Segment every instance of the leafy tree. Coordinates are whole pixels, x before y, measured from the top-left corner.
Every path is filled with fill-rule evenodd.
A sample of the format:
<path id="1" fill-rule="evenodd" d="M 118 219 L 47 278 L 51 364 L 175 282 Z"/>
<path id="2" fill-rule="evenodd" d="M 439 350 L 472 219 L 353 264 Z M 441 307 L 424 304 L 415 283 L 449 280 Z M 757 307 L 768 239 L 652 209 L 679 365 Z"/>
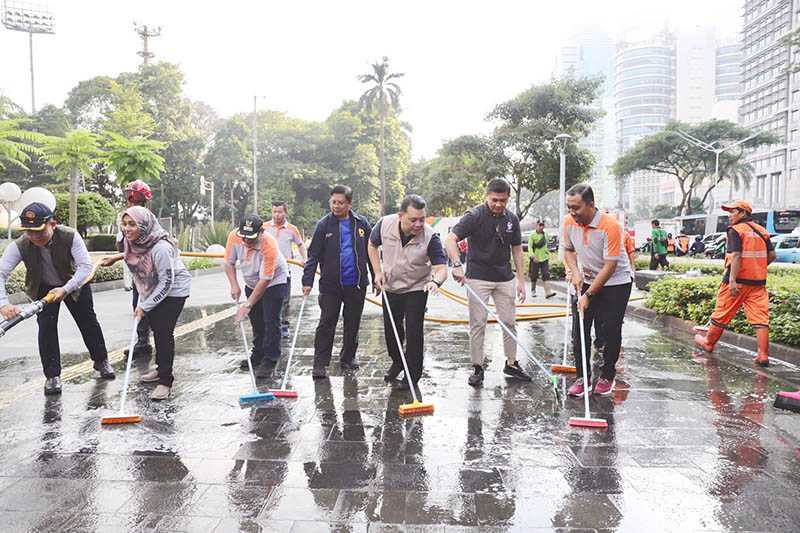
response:
<path id="1" fill-rule="evenodd" d="M 161 172 L 164 171 L 164 159 L 158 152 L 164 148 L 165 143 L 140 137 L 127 138 L 111 131 L 105 131 L 106 138 L 104 145 L 106 152 L 106 162 L 108 169 L 116 174 L 118 186 L 123 186 L 137 179 L 141 179 L 149 183 L 159 181 Z"/>
<path id="2" fill-rule="evenodd" d="M 98 146 L 99 137 L 86 130 L 78 129 L 69 132 L 62 138 L 51 138 L 47 140 L 44 148 L 45 156 L 49 164 L 54 167 L 59 175 L 70 179 L 69 216 L 69 225 L 77 229 L 77 200 L 80 177 L 90 174 L 92 165 L 102 156 Z"/>
<path id="3" fill-rule="evenodd" d="M 77 195 L 76 223 L 75 227 L 84 238 L 89 227 L 99 227 L 105 225 L 110 224 L 114 221 L 115 213 L 114 209 L 108 201 L 97 193 L 81 193 Z M 73 212 L 70 208 L 71 199 L 69 194 L 65 193 L 56 193 L 56 209 L 54 215 L 59 220 L 73 219 Z"/>
<path id="4" fill-rule="evenodd" d="M 493 142 L 498 150 L 504 155 L 507 174 L 514 193 L 516 213 L 520 218 L 524 218 L 534 203 L 550 191 L 559 188 L 559 151 L 554 139 L 558 134 L 567 133 L 576 141 L 587 134 L 594 123 L 602 114 L 591 105 L 597 97 L 602 78 L 565 78 L 534 86 L 508 101 L 496 106 L 487 118 L 499 122 L 493 133 Z M 567 145 L 566 172 L 568 186 L 589 175 L 594 162 L 592 154 L 574 142 Z M 526 200 L 522 200 L 525 189 L 532 194 Z"/>
<path id="5" fill-rule="evenodd" d="M 404 73 L 389 73 L 388 57 L 384 56 L 381 62 L 372 64 L 372 72 L 358 76 L 359 82 L 373 84 L 370 88 L 362 94 L 359 101 L 362 107 L 372 111 L 377 110 L 380 120 L 379 143 L 378 150 L 380 162 L 379 177 L 381 189 L 380 204 L 380 213 L 384 214 L 386 210 L 385 149 L 385 124 L 390 111 L 399 110 L 401 89 L 395 80 L 405 75 Z"/>
<path id="6" fill-rule="evenodd" d="M 678 181 L 681 197 L 676 209 L 683 215 L 691 208 L 689 199 L 695 196 L 699 198 L 700 206 L 704 205 L 709 195 L 718 184 L 727 179 L 737 188 L 749 183 L 752 177 L 752 167 L 745 162 L 745 150 L 779 142 L 779 138 L 772 133 L 762 132 L 748 140 L 755 132 L 728 121 L 715 119 L 695 125 L 672 121 L 664 130 L 641 139 L 614 163 L 614 174 L 621 180 L 639 171 L 650 171 L 673 176 Z M 723 152 L 719 156 L 719 179 L 715 172 L 716 159 L 714 153 L 702 149 L 688 142 L 678 134 L 680 130 L 706 143 L 721 146 L 743 141 L 737 148 Z"/>
<path id="7" fill-rule="evenodd" d="M 132 83 L 124 86 L 113 80 L 110 85 L 110 91 L 114 98 L 114 107 L 104 113 L 105 117 L 101 125 L 104 131 L 131 138 L 146 138 L 153 134 L 155 127 L 155 123 L 152 117 L 143 110 L 143 98 L 138 89 Z"/>

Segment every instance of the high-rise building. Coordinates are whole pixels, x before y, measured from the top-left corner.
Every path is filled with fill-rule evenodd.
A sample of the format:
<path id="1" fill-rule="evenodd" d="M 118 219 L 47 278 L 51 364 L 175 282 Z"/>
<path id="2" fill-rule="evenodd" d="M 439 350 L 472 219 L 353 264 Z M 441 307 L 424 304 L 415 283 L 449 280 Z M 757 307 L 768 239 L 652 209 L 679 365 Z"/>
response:
<path id="1" fill-rule="evenodd" d="M 613 40 L 608 34 L 596 29 L 587 29 L 574 35 L 567 46 L 562 47 L 558 62 L 558 74 L 562 77 L 591 77 L 602 76 L 604 80 L 594 107 L 604 114 L 594 125 L 590 133 L 579 141 L 580 145 L 593 153 L 595 162 L 590 179 L 600 201 L 605 205 L 612 205 L 616 204 L 614 182 L 609 170 L 615 159 L 613 127 L 609 127 L 609 116 L 613 117 L 613 104 L 614 64 L 615 46 Z"/>
<path id="2" fill-rule="evenodd" d="M 690 123 L 699 123 L 709 120 L 712 116 L 715 94 L 716 41 L 713 29 L 706 27 L 696 27 L 688 29 L 681 29 L 676 32 L 675 45 L 676 71 L 676 116 L 679 121 Z"/>
<path id="3" fill-rule="evenodd" d="M 716 51 L 715 70 L 715 95 L 713 113 L 713 118 L 724 119 L 734 122 L 738 122 L 738 114 L 739 100 L 742 94 L 741 77 L 742 49 L 740 36 L 718 40 Z"/>
<path id="4" fill-rule="evenodd" d="M 633 146 L 638 139 L 662 130 L 676 115 L 676 65 L 674 37 L 665 32 L 651 40 L 634 43 L 620 43 L 616 54 L 614 95 L 615 99 L 617 154 L 621 155 Z M 659 182 L 668 177 L 648 172 L 642 172 L 626 177 L 618 192 L 622 197 L 620 203 L 626 210 L 635 209 L 637 201 L 646 201 L 651 207 L 657 204 Z"/>
<path id="5" fill-rule="evenodd" d="M 800 25 L 800 3 L 789 0 L 745 0 L 742 37 L 741 99 L 739 111 L 739 124 L 757 131 L 771 131 L 780 138 L 780 143 L 751 151 L 746 158 L 754 170 L 754 178 L 750 184 L 737 190 L 729 190 L 728 196 L 741 196 L 750 200 L 758 207 L 784 207 L 800 205 L 800 73 L 792 73 L 790 66 L 800 51 L 790 49 L 782 38 Z"/>

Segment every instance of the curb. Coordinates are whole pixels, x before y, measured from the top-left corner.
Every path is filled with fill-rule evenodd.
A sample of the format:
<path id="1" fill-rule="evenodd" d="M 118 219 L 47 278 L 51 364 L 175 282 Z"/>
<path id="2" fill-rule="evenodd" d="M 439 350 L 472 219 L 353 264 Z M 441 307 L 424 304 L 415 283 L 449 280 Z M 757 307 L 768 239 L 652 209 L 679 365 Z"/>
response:
<path id="1" fill-rule="evenodd" d="M 121 279 L 95 283 L 91 283 L 92 291 L 94 293 L 123 289 L 124 287 L 124 281 Z M 220 273 L 224 271 L 223 267 L 213 267 L 206 269 L 200 269 L 189 271 L 192 277 L 197 277 L 210 274 Z M 20 292 L 9 295 L 9 302 L 14 305 L 28 303 L 30 298 L 23 292 Z"/>
<path id="2" fill-rule="evenodd" d="M 628 304 L 626 314 L 640 320 L 665 327 L 674 330 L 694 335 L 695 323 L 669 315 L 661 315 L 637 302 Z M 800 349 L 776 342 L 770 342 L 770 358 L 778 359 L 787 363 L 800 366 Z M 757 352 L 757 341 L 755 337 L 737 333 L 725 330 L 720 340 L 725 343 L 754 352 Z M 565 293 L 566 289 L 564 282 L 553 282 L 554 287 L 560 292 Z"/>

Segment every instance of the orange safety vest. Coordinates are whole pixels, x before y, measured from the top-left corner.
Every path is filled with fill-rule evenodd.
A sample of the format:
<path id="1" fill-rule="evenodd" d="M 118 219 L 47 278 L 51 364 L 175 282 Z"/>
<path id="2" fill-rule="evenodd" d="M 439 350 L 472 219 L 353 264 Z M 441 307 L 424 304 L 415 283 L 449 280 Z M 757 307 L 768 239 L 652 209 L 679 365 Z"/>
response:
<path id="1" fill-rule="evenodd" d="M 741 261 L 740 269 L 736 281 L 744 284 L 757 285 L 765 285 L 767 277 L 767 242 L 769 235 L 765 228 L 751 221 L 736 224 L 730 227 L 737 232 L 742 242 Z M 725 260 L 726 270 L 730 268 L 731 254 L 727 252 Z"/>

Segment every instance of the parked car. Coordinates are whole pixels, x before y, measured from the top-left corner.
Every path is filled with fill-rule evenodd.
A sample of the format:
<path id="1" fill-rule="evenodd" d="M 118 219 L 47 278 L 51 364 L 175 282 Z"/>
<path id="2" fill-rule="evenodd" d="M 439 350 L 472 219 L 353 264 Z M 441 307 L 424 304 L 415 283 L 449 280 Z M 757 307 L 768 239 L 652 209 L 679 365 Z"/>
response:
<path id="1" fill-rule="evenodd" d="M 775 247 L 776 257 L 776 262 L 791 263 L 796 263 L 800 264 L 800 235 L 790 234 L 784 234 L 772 239 Z"/>
<path id="2" fill-rule="evenodd" d="M 706 249 L 713 243 L 721 236 L 725 236 L 725 232 L 715 232 L 707 234 L 702 238 L 702 242 L 706 245 Z"/>

